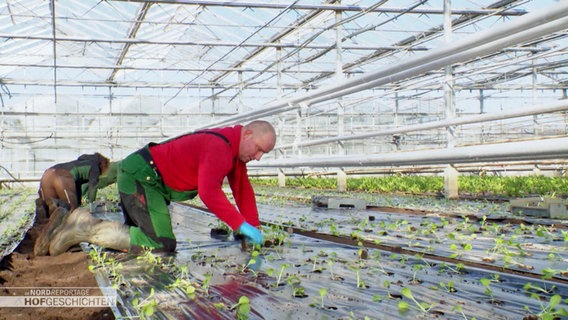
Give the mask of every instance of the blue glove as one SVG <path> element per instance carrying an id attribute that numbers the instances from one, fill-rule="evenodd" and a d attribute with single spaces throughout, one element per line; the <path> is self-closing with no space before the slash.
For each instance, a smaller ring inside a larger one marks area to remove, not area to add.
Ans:
<path id="1" fill-rule="evenodd" d="M 259 230 L 248 223 L 244 222 L 239 228 L 238 231 L 248 238 L 253 244 L 260 245 L 263 243 L 263 238 L 262 234 Z"/>

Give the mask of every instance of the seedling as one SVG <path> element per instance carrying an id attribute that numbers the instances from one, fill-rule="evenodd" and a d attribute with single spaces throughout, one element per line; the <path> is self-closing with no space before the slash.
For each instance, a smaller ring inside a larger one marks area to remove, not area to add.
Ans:
<path id="1" fill-rule="evenodd" d="M 458 311 L 463 317 L 465 320 L 469 320 L 468 319 L 464 312 L 463 313 L 463 309 L 461 305 L 456 305 L 454 308 L 454 310 Z M 472 317 L 474 318 L 471 318 L 471 320 L 475 320 L 476 318 Z"/>
<path id="2" fill-rule="evenodd" d="M 108 257 L 107 252 L 103 249 L 99 247 L 95 246 L 91 246 L 91 250 L 89 251 L 89 255 L 92 260 L 94 264 L 88 266 L 89 271 L 94 272 L 94 270 L 98 268 L 102 268 L 106 272 L 108 276 L 112 281 L 112 288 L 118 289 L 123 282 L 123 276 L 120 271 L 122 268 L 122 264 L 114 259 L 113 257 Z"/>
<path id="3" fill-rule="evenodd" d="M 494 299 L 493 292 L 490 287 L 491 281 L 491 280 L 486 278 L 482 278 L 479 280 L 485 289 L 484 293 L 490 297 L 492 302 Z"/>
<path id="4" fill-rule="evenodd" d="M 560 295 L 556 294 L 550 297 L 547 305 L 543 304 L 541 298 L 535 293 L 531 294 L 531 298 L 535 299 L 540 303 L 541 311 L 537 315 L 539 319 L 546 320 L 550 320 L 559 319 L 560 317 L 564 317 L 568 316 L 568 312 L 566 309 L 562 308 L 557 309 L 556 307 L 562 302 L 562 298 Z M 525 306 L 526 310 L 529 308 Z"/>
<path id="5" fill-rule="evenodd" d="M 332 267 L 334 262 L 333 259 L 329 259 L 327 262 L 327 264 L 329 268 L 329 270 L 331 274 L 331 279 L 333 280 L 337 279 L 336 278 L 333 272 L 333 268 Z"/>
<path id="6" fill-rule="evenodd" d="M 319 293 L 321 300 L 321 308 L 324 309 L 324 298 L 327 294 L 327 289 L 323 288 L 322 287 L 319 291 Z"/>
<path id="7" fill-rule="evenodd" d="M 453 281 L 449 281 L 446 283 L 445 283 L 442 281 L 440 281 L 439 286 L 444 289 L 446 292 L 450 293 L 457 292 L 457 290 L 455 289 Z"/>
<path id="8" fill-rule="evenodd" d="M 283 264 L 280 269 L 280 271 L 278 275 L 277 280 L 276 287 L 278 287 L 279 286 L 282 279 L 283 274 L 285 269 L 289 267 L 289 265 L 287 264 Z"/>
<path id="9" fill-rule="evenodd" d="M 376 250 L 375 252 L 374 250 L 373 257 L 374 259 L 380 269 L 381 272 L 388 275 L 389 274 L 384 268 L 381 262 L 380 263 L 381 255 L 382 255 L 380 250 Z"/>
<path id="10" fill-rule="evenodd" d="M 256 270 L 252 266 L 256 265 L 257 261 L 258 261 L 259 251 L 255 250 L 254 249 L 251 253 L 251 256 L 247 263 L 242 267 L 241 272 L 243 272 L 243 273 L 247 270 L 248 270 L 252 271 L 255 275 L 257 274 Z"/>
<path id="11" fill-rule="evenodd" d="M 453 258 L 457 258 L 463 255 L 464 252 L 472 249 L 472 247 L 471 243 L 463 243 L 459 245 L 459 248 L 455 243 L 451 243 L 453 244 L 450 244 L 450 250 L 454 252 L 448 257 Z"/>
<path id="12" fill-rule="evenodd" d="M 556 276 L 556 275 L 561 271 L 550 268 L 546 268 L 542 270 L 542 279 L 547 280 L 549 280 Z"/>
<path id="13" fill-rule="evenodd" d="M 312 268 L 312 272 L 316 273 L 320 273 L 323 269 L 322 267 L 318 266 L 317 265 L 318 256 L 315 256 L 313 260 Z"/>
<path id="14" fill-rule="evenodd" d="M 305 290 L 304 288 L 300 286 L 301 281 L 299 277 L 295 275 L 294 275 L 287 277 L 287 283 L 291 286 L 292 290 L 292 296 L 295 297 L 305 297 Z"/>
<path id="15" fill-rule="evenodd" d="M 419 284 L 423 281 L 417 278 L 417 273 L 421 271 L 423 269 L 423 265 L 421 264 L 415 264 L 413 265 L 412 266 L 413 273 L 413 277 L 410 282 L 410 283 L 415 284 Z"/>
<path id="16" fill-rule="evenodd" d="M 341 235 L 340 234 L 337 227 L 335 223 L 332 223 L 330 226 L 330 230 L 332 235 L 337 236 Z"/>
<path id="17" fill-rule="evenodd" d="M 250 300 L 249 298 L 245 296 L 241 296 L 239 299 L 238 303 L 232 306 L 231 306 L 230 310 L 237 310 L 237 319 L 240 320 L 244 320 L 249 318 L 249 314 L 251 309 L 250 304 Z"/>
<path id="18" fill-rule="evenodd" d="M 413 296 L 411 289 L 407 287 L 403 287 L 401 291 L 401 294 L 405 297 L 413 301 L 414 303 L 418 308 L 418 309 L 424 313 L 427 313 L 433 306 L 433 304 L 429 304 L 425 302 L 418 302 Z M 403 311 L 409 308 L 409 304 L 402 300 L 398 303 L 398 306 L 399 310 Z"/>
<path id="19" fill-rule="evenodd" d="M 305 290 L 302 286 L 293 286 L 292 289 L 292 296 L 297 297 L 306 297 Z"/>
<path id="20" fill-rule="evenodd" d="M 174 283 L 171 284 L 166 287 L 170 289 L 177 288 L 178 288 L 188 295 L 192 300 L 195 296 L 196 287 L 195 286 L 192 282 L 186 279 L 183 279 L 177 278 Z"/>
<path id="21" fill-rule="evenodd" d="M 140 317 L 140 319 L 146 319 L 154 314 L 157 303 L 156 299 L 154 297 L 155 292 L 153 287 L 152 286 L 149 296 L 142 300 L 141 300 L 137 297 L 132 300 L 132 303 L 134 307 L 138 312 Z"/>
<path id="22" fill-rule="evenodd" d="M 391 282 L 389 280 L 385 280 L 383 283 L 383 285 L 387 291 L 387 296 L 388 298 L 392 298 L 392 296 L 390 292 L 390 288 Z"/>
<path id="23" fill-rule="evenodd" d="M 151 270 L 152 270 L 156 267 L 162 268 L 163 266 L 168 264 L 163 262 L 162 257 L 153 253 L 152 248 L 144 247 L 142 249 L 142 254 L 137 256 L 137 260 L 142 260 L 145 264 L 150 265 Z"/>
<path id="24" fill-rule="evenodd" d="M 540 292 L 544 294 L 548 294 L 552 293 L 552 291 L 556 289 L 556 286 L 554 285 L 549 289 L 543 288 L 537 285 L 531 284 L 533 283 L 527 282 L 523 287 L 523 289 L 527 292 L 535 291 Z"/>
<path id="25" fill-rule="evenodd" d="M 356 278 L 357 288 L 361 289 L 365 289 L 366 287 L 365 282 L 361 279 L 360 274 L 360 269 L 359 269 L 355 267 L 352 269 L 354 269 L 356 274 Z"/>
<path id="26" fill-rule="evenodd" d="M 206 295 L 210 294 L 209 293 L 209 288 L 212 275 L 213 274 L 208 273 L 206 274 L 205 275 L 205 279 L 203 280 L 202 287 Z"/>
<path id="27" fill-rule="evenodd" d="M 176 264 L 174 268 L 174 271 L 176 278 L 186 279 L 189 278 L 190 274 L 189 269 L 189 265 L 178 265 Z"/>

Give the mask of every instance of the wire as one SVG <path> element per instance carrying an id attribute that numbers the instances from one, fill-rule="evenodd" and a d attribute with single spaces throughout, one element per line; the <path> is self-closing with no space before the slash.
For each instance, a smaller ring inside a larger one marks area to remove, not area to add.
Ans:
<path id="1" fill-rule="evenodd" d="M 4 82 L 0 78 L 0 89 L 1 89 L 3 93 L 7 94 L 9 98 L 12 98 L 12 96 L 8 88 Z M 1 106 L 4 107 L 5 107 L 4 100 L 1 92 L 0 94 L 0 98 Z"/>
<path id="2" fill-rule="evenodd" d="M 41 142 L 49 139 L 53 137 L 54 133 L 52 131 L 49 136 L 32 141 L 22 142 L 14 142 L 7 140 L 3 138 L 0 138 L 0 142 L 11 144 L 31 144 Z"/>
<path id="3" fill-rule="evenodd" d="M 5 170 L 7 173 L 14 181 L 19 182 L 20 182 L 20 184 L 24 185 L 21 181 L 12 174 L 8 169 L 1 165 L 0 164 L 0 168 Z"/>

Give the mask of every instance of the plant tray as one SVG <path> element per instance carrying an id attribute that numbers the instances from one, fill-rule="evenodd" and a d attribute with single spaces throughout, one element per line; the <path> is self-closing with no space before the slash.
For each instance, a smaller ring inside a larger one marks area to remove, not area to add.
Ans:
<path id="1" fill-rule="evenodd" d="M 530 198 L 515 199 L 510 201 L 510 206 L 512 214 L 517 214 L 536 217 L 559 219 L 568 219 L 568 201 L 563 199 L 551 198 L 532 197 Z"/>
<path id="2" fill-rule="evenodd" d="M 340 197 L 316 196 L 312 196 L 312 205 L 319 207 L 326 207 L 330 209 L 334 209 L 351 208 L 359 210 L 363 210 L 366 209 L 367 205 L 366 201 L 360 199 Z"/>

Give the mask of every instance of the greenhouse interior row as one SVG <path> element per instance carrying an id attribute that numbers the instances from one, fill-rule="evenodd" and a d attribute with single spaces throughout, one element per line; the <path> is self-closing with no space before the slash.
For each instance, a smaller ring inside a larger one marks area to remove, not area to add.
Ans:
<path id="1" fill-rule="evenodd" d="M 0 0 L 0 253 L 0 319 L 524 319 L 568 319 L 568 2 L 556 0 L 162 0 Z M 73 292 L 98 305 L 83 306 Z M 114 232 L 109 243 L 95 232 Z"/>

